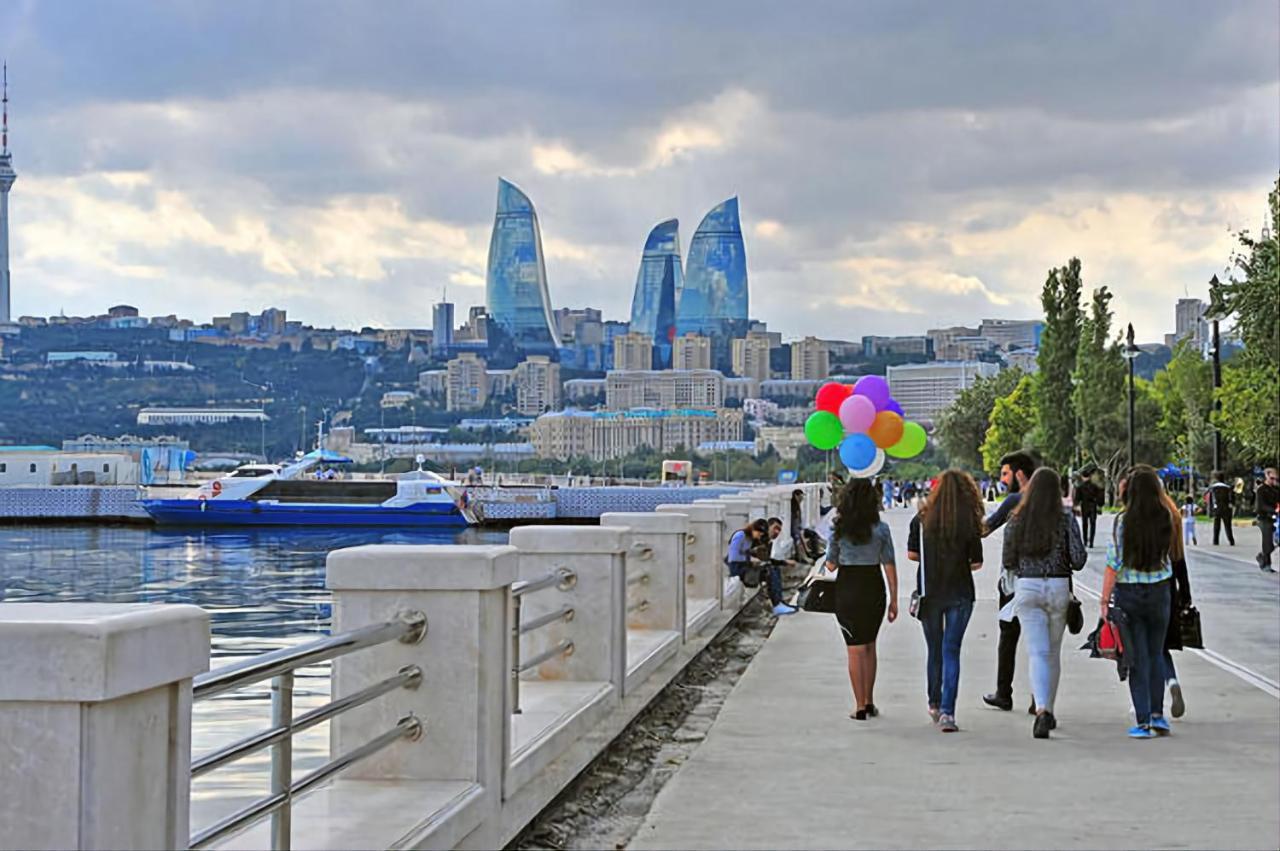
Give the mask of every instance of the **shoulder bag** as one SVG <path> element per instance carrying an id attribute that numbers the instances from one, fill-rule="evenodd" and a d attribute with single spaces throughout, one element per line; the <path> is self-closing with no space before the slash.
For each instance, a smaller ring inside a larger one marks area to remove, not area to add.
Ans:
<path id="1" fill-rule="evenodd" d="M 1179 612 L 1179 625 L 1181 641 L 1184 648 L 1204 649 L 1200 614 L 1194 606 L 1188 606 Z"/>
<path id="2" fill-rule="evenodd" d="M 909 614 L 913 617 L 919 619 L 921 603 L 925 595 L 925 530 L 923 521 L 919 521 L 919 553 L 920 558 L 919 579 L 917 587 L 912 593 L 909 604 Z"/>
<path id="3" fill-rule="evenodd" d="M 1062 542 L 1062 561 L 1068 572 L 1069 598 L 1066 616 L 1066 626 L 1071 635 L 1079 634 L 1083 628 L 1084 620 L 1082 603 L 1074 593 L 1073 578 L 1072 579 L 1073 568 L 1070 556 L 1070 529 L 1068 525 L 1064 530 L 1064 538 Z M 1067 517 L 1067 524 L 1073 523 L 1075 518 Z"/>

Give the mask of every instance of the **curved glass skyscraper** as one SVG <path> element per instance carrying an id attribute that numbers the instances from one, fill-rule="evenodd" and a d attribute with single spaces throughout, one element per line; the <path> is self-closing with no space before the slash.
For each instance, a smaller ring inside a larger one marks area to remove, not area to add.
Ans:
<path id="1" fill-rule="evenodd" d="M 499 178 L 496 213 L 489 251 L 486 280 L 486 306 L 492 320 L 510 334 L 517 349 L 550 350 L 558 347 L 558 336 L 551 309 L 537 215 L 529 198 L 511 182 Z"/>
<path id="2" fill-rule="evenodd" d="M 748 322 L 748 285 L 745 250 L 739 217 L 738 200 L 736 196 L 722 203 L 706 214 L 692 238 L 685 268 L 685 282 L 678 294 L 676 334 L 697 333 L 712 338 L 713 367 L 725 369 L 730 358 L 730 339 L 746 334 Z"/>
<path id="3" fill-rule="evenodd" d="M 678 220 L 671 219 L 660 223 L 653 228 L 647 238 L 636 280 L 629 329 L 650 336 L 654 342 L 655 367 L 665 369 L 671 365 L 672 341 L 675 335 L 676 313 L 676 293 L 683 285 L 678 228 Z"/>

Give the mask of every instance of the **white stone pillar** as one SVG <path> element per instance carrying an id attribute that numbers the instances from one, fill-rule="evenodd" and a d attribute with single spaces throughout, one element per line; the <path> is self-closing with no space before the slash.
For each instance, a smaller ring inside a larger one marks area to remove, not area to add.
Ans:
<path id="1" fill-rule="evenodd" d="M 186 848 L 189 841 L 192 677 L 209 668 L 209 617 L 201 608 L 185 605 L 21 603 L 0 603 L 0 849 Z"/>
<path id="2" fill-rule="evenodd" d="M 647 512 L 611 512 L 600 515 L 601 526 L 626 528 L 625 570 L 627 579 L 629 606 L 638 605 L 638 609 L 627 616 L 628 629 L 675 630 L 684 640 L 686 627 L 686 537 L 689 532 L 689 521 L 685 515 Z"/>
<path id="3" fill-rule="evenodd" d="M 674 514 L 686 516 L 690 527 L 686 541 L 686 598 L 713 599 L 717 601 L 717 609 L 722 605 L 725 548 L 726 542 L 723 535 L 724 506 L 714 503 L 666 504 L 657 506 L 656 512 L 660 514 Z"/>

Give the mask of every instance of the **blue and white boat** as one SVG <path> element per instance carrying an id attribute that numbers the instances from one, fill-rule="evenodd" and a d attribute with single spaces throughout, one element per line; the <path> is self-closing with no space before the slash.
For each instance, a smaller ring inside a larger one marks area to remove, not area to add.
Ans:
<path id="1" fill-rule="evenodd" d="M 350 459 L 325 450 L 315 450 L 290 465 L 258 464 L 243 465 L 227 476 L 206 483 L 179 498 L 139 500 L 142 507 L 158 524 L 192 526 L 355 526 L 460 527 L 475 523 L 465 487 L 422 469 L 397 479 L 355 480 L 330 476 L 333 464 L 351 463 Z"/>

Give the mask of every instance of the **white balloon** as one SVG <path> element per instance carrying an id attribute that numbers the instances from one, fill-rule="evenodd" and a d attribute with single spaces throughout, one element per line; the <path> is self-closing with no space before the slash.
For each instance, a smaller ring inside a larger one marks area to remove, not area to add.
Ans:
<path id="1" fill-rule="evenodd" d="M 857 470 L 849 469 L 850 476 L 856 478 L 869 478 L 875 476 L 882 469 L 886 462 L 886 455 L 883 449 L 877 448 L 875 457 L 871 463 L 862 469 Z"/>

